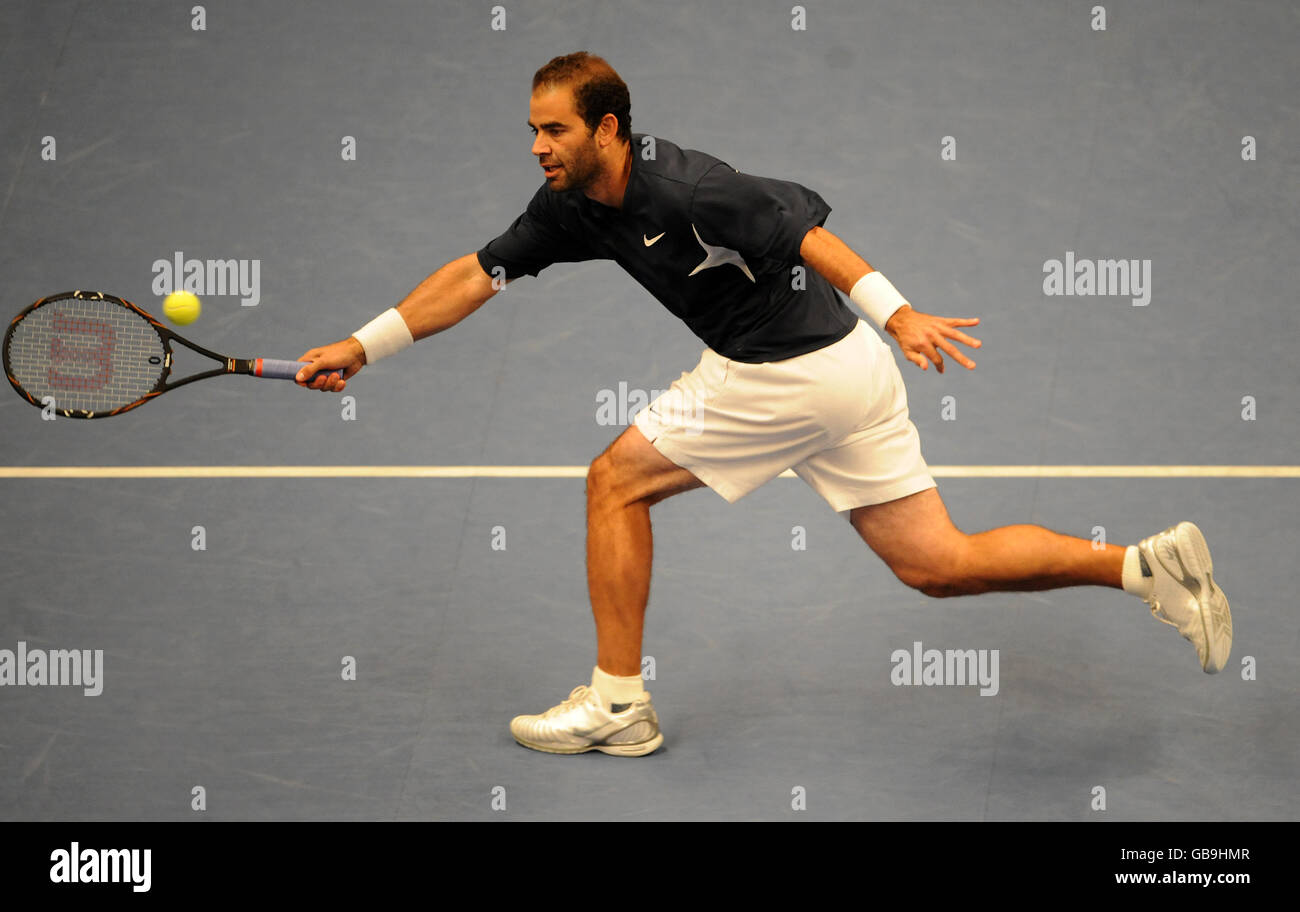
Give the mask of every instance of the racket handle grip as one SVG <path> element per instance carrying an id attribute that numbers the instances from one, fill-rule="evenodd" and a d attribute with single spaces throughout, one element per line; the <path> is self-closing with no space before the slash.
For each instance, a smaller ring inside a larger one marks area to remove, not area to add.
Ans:
<path id="1" fill-rule="evenodd" d="M 295 380 L 298 373 L 301 369 L 307 366 L 308 362 L 303 362 L 275 359 L 265 359 L 259 358 L 253 360 L 253 374 L 258 377 L 278 379 Z M 332 369 L 317 372 L 308 382 L 313 382 L 317 377 L 326 376 L 331 374 L 342 375 L 343 369 Z"/>

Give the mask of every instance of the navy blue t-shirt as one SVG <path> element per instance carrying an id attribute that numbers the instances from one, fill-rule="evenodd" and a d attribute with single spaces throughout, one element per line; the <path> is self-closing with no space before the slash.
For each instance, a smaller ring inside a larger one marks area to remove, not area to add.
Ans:
<path id="1" fill-rule="evenodd" d="M 798 251 L 807 232 L 823 224 L 831 209 L 818 194 L 796 183 L 742 174 L 716 158 L 654 137 L 654 157 L 647 160 L 643 134 L 633 134 L 631 171 L 621 210 L 591 200 L 578 190 L 555 192 L 543 184 L 515 223 L 477 252 L 479 263 L 490 276 L 498 266 L 508 279 L 537 274 L 552 263 L 613 259 L 715 352 L 733 360 L 752 363 L 782 360 L 822 348 L 848 335 L 859 319 L 830 284 L 816 271 L 805 267 L 802 288 L 796 288 L 792 267 L 803 264 Z"/>

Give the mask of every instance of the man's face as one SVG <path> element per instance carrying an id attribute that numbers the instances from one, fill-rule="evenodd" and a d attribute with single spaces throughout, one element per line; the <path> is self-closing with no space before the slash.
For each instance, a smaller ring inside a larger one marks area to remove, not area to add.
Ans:
<path id="1" fill-rule="evenodd" d="M 552 191 L 583 190 L 596 180 L 601 172 L 595 137 L 578 114 L 571 89 L 567 86 L 541 87 L 530 99 L 529 124 L 536 136 L 531 152 L 536 155 L 543 168 L 547 185 Z"/>

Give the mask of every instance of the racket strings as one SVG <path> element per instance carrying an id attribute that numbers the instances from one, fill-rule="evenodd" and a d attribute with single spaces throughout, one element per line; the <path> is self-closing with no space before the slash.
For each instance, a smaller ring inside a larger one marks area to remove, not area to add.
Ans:
<path id="1" fill-rule="evenodd" d="M 130 309 L 109 301 L 65 298 L 47 302 L 29 313 L 14 326 L 6 352 L 6 367 L 25 392 L 40 402 L 52 396 L 55 408 L 99 412 L 120 408 L 141 399 L 156 387 L 164 371 L 165 349 L 162 340 L 149 322 Z"/>

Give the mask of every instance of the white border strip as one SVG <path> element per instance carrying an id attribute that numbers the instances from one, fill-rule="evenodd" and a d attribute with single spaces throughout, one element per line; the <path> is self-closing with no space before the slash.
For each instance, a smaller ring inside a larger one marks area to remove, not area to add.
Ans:
<path id="1" fill-rule="evenodd" d="M 352 465 L 321 466 L 301 465 L 270 465 L 266 466 L 0 466 L 0 479 L 217 478 L 585 478 L 588 466 L 488 466 Z M 1174 465 L 1162 466 L 1122 465 L 1100 466 L 1068 465 L 985 465 L 981 466 L 930 466 L 929 471 L 935 478 L 1300 478 L 1300 466 L 1278 465 Z M 779 477 L 796 477 L 788 469 Z"/>

